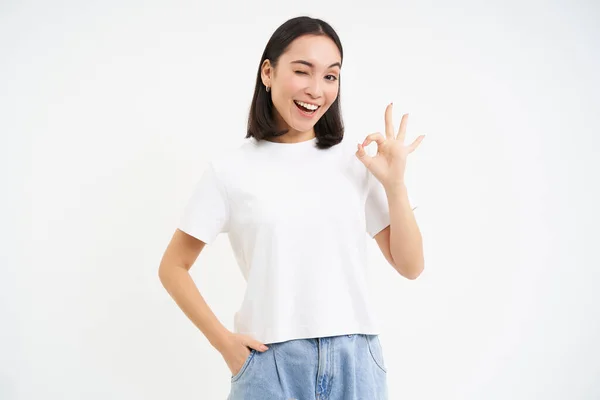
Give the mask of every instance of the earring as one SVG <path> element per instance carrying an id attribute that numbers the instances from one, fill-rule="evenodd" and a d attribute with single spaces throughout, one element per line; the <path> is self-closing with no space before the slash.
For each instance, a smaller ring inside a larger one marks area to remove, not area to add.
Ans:
<path id="1" fill-rule="evenodd" d="M 266 92 L 270 92 L 270 87 L 268 86 L 266 86 Z"/>

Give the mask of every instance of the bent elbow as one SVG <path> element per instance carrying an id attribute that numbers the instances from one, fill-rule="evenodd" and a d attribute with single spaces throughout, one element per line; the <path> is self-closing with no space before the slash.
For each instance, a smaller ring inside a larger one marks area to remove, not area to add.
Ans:
<path id="1" fill-rule="evenodd" d="M 416 280 L 422 273 L 424 269 L 424 265 L 422 264 L 417 266 L 412 266 L 408 268 L 398 268 L 398 272 L 404 277 L 410 280 Z"/>

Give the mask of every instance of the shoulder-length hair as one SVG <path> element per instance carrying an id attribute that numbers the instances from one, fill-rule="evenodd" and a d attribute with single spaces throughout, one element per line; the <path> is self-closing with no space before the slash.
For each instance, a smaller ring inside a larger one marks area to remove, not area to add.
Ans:
<path id="1" fill-rule="evenodd" d="M 289 130 L 278 130 L 274 114 L 274 108 L 271 97 L 262 82 L 261 75 L 261 69 L 264 61 L 268 58 L 274 69 L 277 65 L 279 59 L 294 39 L 304 35 L 317 35 L 329 37 L 336 45 L 343 60 L 343 49 L 339 37 L 333 28 L 324 21 L 306 16 L 300 16 L 289 20 L 282 24 L 272 35 L 265 48 L 260 61 L 256 79 L 256 84 L 249 114 L 246 138 L 253 137 L 258 140 L 270 137 L 282 136 Z M 339 87 L 338 88 L 338 95 L 327 111 L 317 122 L 314 127 L 318 148 L 328 148 L 341 142 L 344 134 L 344 128 L 341 115 Z M 338 85 L 342 83 L 340 78 Z"/>

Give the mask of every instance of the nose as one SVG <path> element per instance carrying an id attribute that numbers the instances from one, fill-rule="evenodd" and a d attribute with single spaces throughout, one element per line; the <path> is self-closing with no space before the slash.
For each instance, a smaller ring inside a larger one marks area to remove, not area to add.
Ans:
<path id="1" fill-rule="evenodd" d="M 308 94 L 313 98 L 318 98 L 322 96 L 322 84 L 319 78 L 313 77 L 310 81 L 309 85 L 308 86 L 305 91 Z"/>

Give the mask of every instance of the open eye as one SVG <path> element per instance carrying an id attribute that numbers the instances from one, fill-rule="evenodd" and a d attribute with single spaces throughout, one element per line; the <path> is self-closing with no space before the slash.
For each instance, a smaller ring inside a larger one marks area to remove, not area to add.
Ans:
<path id="1" fill-rule="evenodd" d="M 327 74 L 326 79 L 333 82 L 334 81 L 338 80 L 337 76 L 333 75 L 328 75 Z"/>

